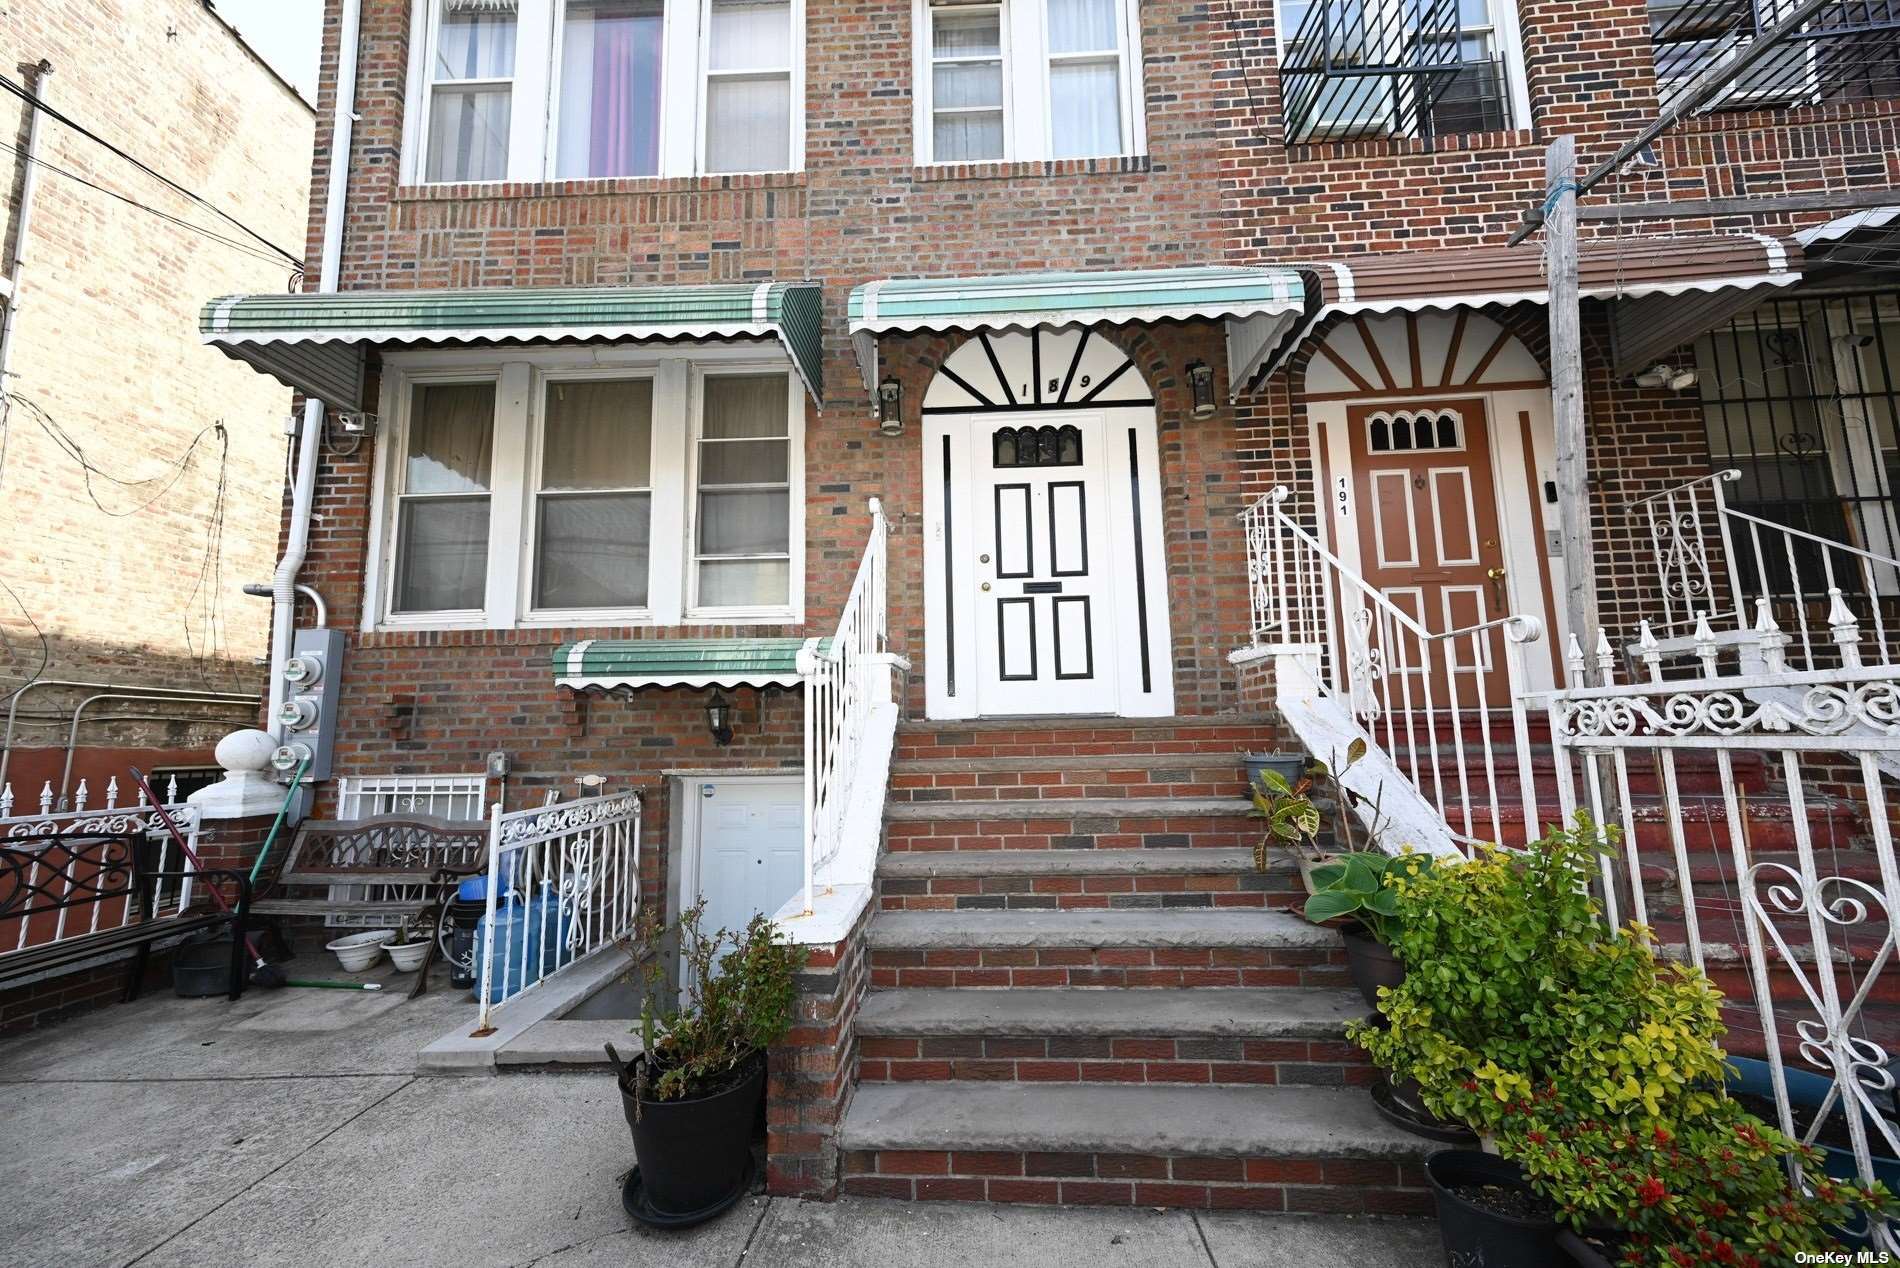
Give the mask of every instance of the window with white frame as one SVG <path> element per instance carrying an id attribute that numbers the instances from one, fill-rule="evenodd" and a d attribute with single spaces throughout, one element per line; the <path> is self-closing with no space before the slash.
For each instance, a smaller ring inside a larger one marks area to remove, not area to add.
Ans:
<path id="1" fill-rule="evenodd" d="M 1137 7 L 1134 0 L 916 0 L 916 132 L 920 162 L 931 163 L 1095 157 L 1141 153 L 1145 145 L 1141 107 Z"/>
<path id="2" fill-rule="evenodd" d="M 384 408 L 392 418 L 377 474 L 384 504 L 371 563 L 381 600 L 373 627 L 508 628 L 521 624 L 795 621 L 802 602 L 803 503 L 797 497 L 805 400 L 798 378 L 743 347 L 696 350 L 692 359 L 645 350 L 542 350 L 497 362 L 468 351 L 392 355 L 387 365 Z"/>
<path id="3" fill-rule="evenodd" d="M 412 0 L 416 7 L 403 171 L 405 180 L 425 182 L 531 181 L 797 170 L 802 166 L 803 0 Z"/>

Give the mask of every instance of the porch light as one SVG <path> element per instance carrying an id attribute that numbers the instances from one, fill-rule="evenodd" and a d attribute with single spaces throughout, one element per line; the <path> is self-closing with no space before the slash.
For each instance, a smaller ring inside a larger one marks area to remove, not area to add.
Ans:
<path id="1" fill-rule="evenodd" d="M 889 436 L 899 435 L 902 431 L 901 399 L 902 387 L 900 380 L 894 377 L 887 377 L 878 384 L 878 413 L 879 429 L 882 434 Z"/>
<path id="2" fill-rule="evenodd" d="M 706 710 L 709 730 L 716 744 L 723 748 L 731 743 L 733 735 L 731 720 L 732 709 L 730 703 L 716 687 L 708 702 Z"/>
<path id="3" fill-rule="evenodd" d="M 1633 376 L 1633 381 L 1636 386 L 1648 389 L 1655 389 L 1665 387 L 1675 391 L 1684 391 L 1695 386 L 1699 380 L 1697 372 L 1692 369 L 1679 370 L 1666 363 L 1659 363 Z"/>
<path id="4" fill-rule="evenodd" d="M 1216 410 L 1213 369 L 1205 363 L 1197 360 L 1186 366 L 1192 394 L 1192 416 L 1196 418 L 1210 417 Z"/>

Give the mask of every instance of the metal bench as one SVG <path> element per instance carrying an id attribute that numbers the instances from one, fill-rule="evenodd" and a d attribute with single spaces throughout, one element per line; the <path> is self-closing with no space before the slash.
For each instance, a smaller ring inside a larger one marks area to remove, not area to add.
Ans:
<path id="1" fill-rule="evenodd" d="M 482 872 L 487 861 L 488 825 L 413 815 L 388 815 L 350 821 L 305 821 L 269 887 L 270 896 L 256 901 L 252 909 L 262 915 L 335 917 L 334 923 L 365 927 L 396 926 L 436 905 L 443 882 Z"/>
<path id="2" fill-rule="evenodd" d="M 48 832 L 0 839 L 0 948 L 0 987 L 113 958 L 130 948 L 132 952 L 123 998 L 130 1001 L 138 995 L 152 944 L 227 925 L 232 933 L 230 999 L 238 999 L 246 980 L 245 923 L 251 905 L 249 876 L 233 869 L 164 868 L 161 845 L 143 833 L 63 833 Z M 230 881 L 238 894 L 231 913 L 188 910 L 188 881 Z M 174 904 L 160 903 L 157 887 L 167 880 L 179 882 L 180 899 Z"/>

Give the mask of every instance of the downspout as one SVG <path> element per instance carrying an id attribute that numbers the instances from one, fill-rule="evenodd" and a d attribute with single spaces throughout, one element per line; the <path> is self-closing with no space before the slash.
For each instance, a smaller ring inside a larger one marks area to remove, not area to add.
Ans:
<path id="1" fill-rule="evenodd" d="M 0 391 L 5 393 L 10 362 L 10 352 L 17 319 L 18 306 L 38 176 L 38 146 L 47 78 L 53 73 L 52 65 L 42 59 L 33 70 L 31 80 L 33 102 L 28 105 L 27 135 L 22 158 L 24 169 L 14 242 L 5 282 L 4 310 L 0 312 Z"/>
<path id="2" fill-rule="evenodd" d="M 298 574 L 307 555 L 325 403 L 307 398 L 304 408 L 286 548 L 272 581 L 273 616 L 267 728 L 281 740 L 284 729 L 276 716 L 286 696 L 286 685 L 278 668 L 289 658 L 293 633 Z M 361 0 L 343 0 L 339 31 L 339 45 L 318 292 L 336 292 L 340 278 L 340 259 L 354 124 Z"/>

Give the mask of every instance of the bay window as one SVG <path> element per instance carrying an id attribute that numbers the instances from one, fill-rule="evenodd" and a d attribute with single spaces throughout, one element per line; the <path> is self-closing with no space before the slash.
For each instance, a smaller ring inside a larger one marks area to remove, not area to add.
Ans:
<path id="1" fill-rule="evenodd" d="M 803 0 L 410 0 L 415 7 L 402 171 L 404 182 L 517 182 L 797 170 L 802 166 Z"/>
<path id="2" fill-rule="evenodd" d="M 797 377 L 750 346 L 693 345 L 690 352 L 648 347 L 390 353 L 385 363 L 382 410 L 391 423 L 379 439 L 371 592 L 379 599 L 365 615 L 370 628 L 512 628 L 518 626 L 792 622 L 801 618 L 804 503 L 799 496 L 805 393 Z"/>
<path id="3" fill-rule="evenodd" d="M 1081 158 L 1136 154 L 1145 148 L 1139 66 L 1137 5 L 1133 0 L 914 0 L 917 37 L 915 76 L 918 87 L 915 118 L 920 163 Z"/>

